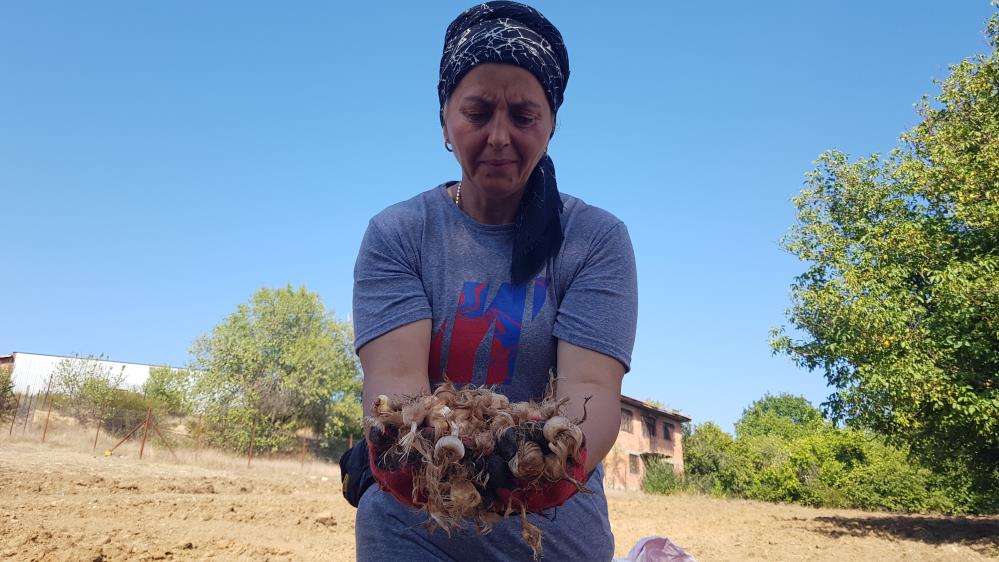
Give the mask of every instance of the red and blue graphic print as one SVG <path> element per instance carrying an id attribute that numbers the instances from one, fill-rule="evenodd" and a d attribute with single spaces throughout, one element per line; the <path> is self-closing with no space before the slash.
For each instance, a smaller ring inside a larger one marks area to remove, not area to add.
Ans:
<path id="1" fill-rule="evenodd" d="M 442 322 L 432 338 L 429 369 L 434 381 L 441 380 L 445 373 L 452 382 L 463 384 L 471 383 L 508 385 L 513 381 L 520 340 L 525 321 L 530 321 L 537 317 L 546 300 L 548 280 L 540 276 L 533 283 L 530 319 L 525 319 L 528 284 L 502 283 L 489 302 L 491 284 L 471 281 L 464 283 L 453 315 Z M 477 378 L 476 358 L 488 338 L 488 362 L 477 370 L 485 369 L 484 382 L 479 371 Z M 444 343 L 449 330 L 450 335 L 445 364 Z"/>

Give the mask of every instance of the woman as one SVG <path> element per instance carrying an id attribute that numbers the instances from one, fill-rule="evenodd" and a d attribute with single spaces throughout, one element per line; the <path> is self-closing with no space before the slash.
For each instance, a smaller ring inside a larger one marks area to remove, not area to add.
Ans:
<path id="1" fill-rule="evenodd" d="M 584 398 L 590 397 L 583 428 L 587 445 L 590 494 L 576 494 L 561 507 L 530 517 L 545 535 L 541 551 L 545 560 L 610 560 L 614 549 L 603 488 L 601 460 L 612 446 L 618 432 L 620 383 L 629 366 L 637 314 L 637 286 L 633 252 L 626 228 L 616 217 L 557 190 L 553 163 L 546 153 L 569 74 L 567 54 L 558 30 L 536 10 L 514 2 L 488 2 L 465 11 L 447 29 L 438 89 L 444 144 L 461 166 L 461 180 L 443 184 L 383 211 L 371 220 L 356 260 L 354 298 L 355 345 L 364 370 L 364 409 L 369 412 L 375 396 L 423 394 L 445 377 L 456 383 L 489 384 L 515 402 L 541 398 L 553 369 L 557 367 L 557 396 L 569 398 L 569 416 L 582 418 Z M 401 504 L 375 484 L 361 496 L 356 522 L 357 560 L 530 560 L 532 552 L 520 537 L 520 522 L 514 517 L 503 520 L 488 534 L 427 532 L 425 516 Z"/>

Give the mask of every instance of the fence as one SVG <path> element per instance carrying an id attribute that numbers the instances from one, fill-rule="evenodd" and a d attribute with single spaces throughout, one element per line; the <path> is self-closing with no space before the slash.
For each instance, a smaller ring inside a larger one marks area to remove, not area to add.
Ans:
<path id="1" fill-rule="evenodd" d="M 114 444 L 103 450 L 103 455 L 112 456 L 126 448 L 137 448 L 139 460 L 145 456 L 148 442 L 164 447 L 176 461 L 178 449 L 184 449 L 196 455 L 203 450 L 218 450 L 245 456 L 247 467 L 251 467 L 255 458 L 263 456 L 269 458 L 296 459 L 304 470 L 307 460 L 336 458 L 344 449 L 354 446 L 354 435 L 350 435 L 342 442 L 321 442 L 305 430 L 294 431 L 275 429 L 253 417 L 241 423 L 225 418 L 219 428 L 217 418 L 208 423 L 208 417 L 201 415 L 179 417 L 157 412 L 152 408 L 138 409 L 116 408 L 112 413 L 102 413 L 81 421 L 60 411 L 56 398 L 48 389 L 32 392 L 29 386 L 24 393 L 15 393 L 12 402 L 13 407 L 4 411 L 0 410 L 0 421 L 5 422 L 8 437 L 27 438 L 34 435 L 44 444 L 53 426 L 76 426 L 78 435 L 86 435 L 87 443 L 93 452 L 97 452 L 101 437 L 114 440 Z M 263 445 L 259 429 L 267 426 L 267 438 Z M 213 421 L 216 427 L 206 428 Z M 282 443 L 279 448 L 273 443 Z"/>

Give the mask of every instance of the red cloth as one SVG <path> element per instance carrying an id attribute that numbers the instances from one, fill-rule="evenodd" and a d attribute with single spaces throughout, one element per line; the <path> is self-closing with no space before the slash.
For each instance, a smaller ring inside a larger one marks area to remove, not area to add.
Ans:
<path id="1" fill-rule="evenodd" d="M 509 505 L 514 512 L 520 511 L 521 504 L 530 512 L 539 512 L 562 505 L 579 490 L 575 484 L 565 479 L 543 488 L 529 485 L 529 481 L 520 479 L 516 489 L 499 488 L 495 490 L 499 503 L 498 508 L 501 513 L 505 512 Z M 375 461 L 376 457 L 375 448 L 369 443 L 368 451 L 372 474 L 383 490 L 389 493 L 404 505 L 415 507 L 425 502 L 425 498 L 413 499 L 413 478 L 411 469 L 404 467 L 392 472 L 381 469 Z M 566 468 L 567 475 L 578 482 L 584 483 L 586 479 L 585 465 L 587 456 L 586 448 L 582 447 L 579 452 L 580 462 L 569 461 Z"/>
<path id="2" fill-rule="evenodd" d="M 519 480 L 517 489 L 511 490 L 497 487 L 496 492 L 502 511 L 506 511 L 508 505 L 515 512 L 520 510 L 520 506 L 524 505 L 529 512 L 540 512 L 553 507 L 558 507 L 562 505 L 577 492 L 578 488 L 573 482 L 564 479 L 545 488 L 529 487 L 527 480 Z M 567 475 L 578 482 L 584 483 L 586 479 L 585 465 L 588 451 L 584 447 L 579 450 L 580 463 L 570 461 L 566 468 Z"/>
<path id="3" fill-rule="evenodd" d="M 413 479 L 411 470 L 407 466 L 395 471 L 386 471 L 380 468 L 376 462 L 376 454 L 375 447 L 369 442 L 369 461 L 372 473 L 382 489 L 390 494 L 403 504 L 412 507 L 417 507 L 413 500 Z"/>

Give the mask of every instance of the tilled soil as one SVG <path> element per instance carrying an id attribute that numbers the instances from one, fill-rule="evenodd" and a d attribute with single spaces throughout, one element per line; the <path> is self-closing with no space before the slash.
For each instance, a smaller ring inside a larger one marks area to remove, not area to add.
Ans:
<path id="1" fill-rule="evenodd" d="M 139 460 L 134 446 L 126 447 L 109 457 L 92 453 L 79 444 L 41 443 L 4 436 L 0 444 L 0 557 L 16 560 L 91 561 L 144 560 L 349 560 L 354 558 L 354 511 L 341 497 L 337 466 L 325 463 L 255 459 L 249 469 L 245 460 L 203 451 L 198 458 L 182 453 L 179 461 L 159 450 Z M 716 560 L 864 560 L 949 561 L 992 560 L 999 558 L 999 518 L 948 518 L 819 509 L 693 496 L 660 496 L 610 491 L 608 495 L 618 556 L 624 556 L 639 538 L 650 535 L 668 536 L 702 562 Z"/>

